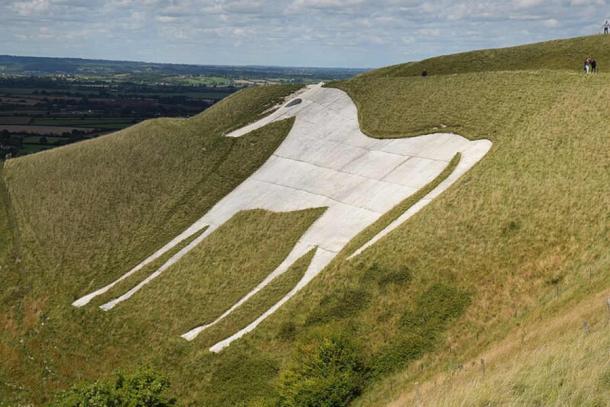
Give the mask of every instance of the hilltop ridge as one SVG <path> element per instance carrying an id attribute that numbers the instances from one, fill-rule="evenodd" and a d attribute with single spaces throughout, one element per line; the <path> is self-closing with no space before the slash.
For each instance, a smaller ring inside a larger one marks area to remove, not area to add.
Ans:
<path id="1" fill-rule="evenodd" d="M 475 72 L 509 71 L 524 70 L 556 70 L 577 72 L 582 71 L 583 62 L 588 56 L 596 58 L 602 70 L 610 71 L 610 35 L 596 35 L 567 39 L 554 40 L 537 43 L 504 48 L 479 50 L 431 58 L 420 61 L 390 66 L 359 75 L 363 77 L 377 78 L 382 77 L 404 77 L 421 75 L 422 71 L 427 71 L 429 75 L 442 75 Z"/>

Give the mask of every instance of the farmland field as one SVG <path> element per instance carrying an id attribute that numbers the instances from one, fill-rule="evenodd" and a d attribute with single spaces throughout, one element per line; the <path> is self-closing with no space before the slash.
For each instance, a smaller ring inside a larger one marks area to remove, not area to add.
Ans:
<path id="1" fill-rule="evenodd" d="M 228 86 L 216 88 L 203 85 L 179 86 L 170 86 L 153 83 L 145 84 L 139 83 L 90 80 L 78 77 L 67 79 L 59 76 L 41 77 L 16 77 L 0 78 L 0 158 L 29 154 L 43 150 L 80 141 L 123 129 L 147 119 L 159 117 L 189 117 L 197 114 L 236 91 L 238 87 Z"/>
<path id="2" fill-rule="evenodd" d="M 350 77 L 361 71 L 347 69 L 205 66 L 169 65 L 122 62 L 0 56 L 0 161 L 8 156 L 15 157 L 92 138 L 124 129 L 145 120 L 161 117 L 193 117 L 236 91 L 246 87 L 285 83 L 309 83 Z"/>
<path id="3" fill-rule="evenodd" d="M 25 133 L 46 135 L 49 134 L 53 134 L 57 135 L 70 132 L 74 130 L 83 131 L 88 130 L 84 128 L 68 127 L 47 125 L 49 126 L 31 125 L 0 125 L 0 132 L 4 131 L 8 131 L 12 133 Z"/>

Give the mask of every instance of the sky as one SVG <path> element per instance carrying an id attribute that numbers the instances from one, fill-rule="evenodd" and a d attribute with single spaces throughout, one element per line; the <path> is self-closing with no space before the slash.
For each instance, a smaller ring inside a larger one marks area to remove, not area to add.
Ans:
<path id="1" fill-rule="evenodd" d="M 551 39 L 593 34 L 600 31 L 604 20 L 610 17 L 610 0 L 105 0 L 0 0 L 0 54 L 91 58 L 191 64 L 254 65 L 340 67 L 377 67 L 467 50 L 515 45 Z"/>

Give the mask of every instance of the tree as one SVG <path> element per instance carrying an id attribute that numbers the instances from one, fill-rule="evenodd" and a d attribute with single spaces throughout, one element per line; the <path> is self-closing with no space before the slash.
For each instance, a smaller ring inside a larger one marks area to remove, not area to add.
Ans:
<path id="1" fill-rule="evenodd" d="M 58 407 L 164 407 L 176 405 L 176 400 L 167 394 L 170 384 L 165 377 L 149 369 L 143 369 L 127 375 L 117 373 L 113 379 L 104 381 L 97 381 L 91 384 L 87 383 L 75 386 L 69 390 L 60 394 L 51 406 Z"/>

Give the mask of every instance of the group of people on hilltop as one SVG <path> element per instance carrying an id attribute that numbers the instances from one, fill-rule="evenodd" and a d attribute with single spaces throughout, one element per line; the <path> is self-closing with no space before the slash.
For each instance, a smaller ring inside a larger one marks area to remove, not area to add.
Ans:
<path id="1" fill-rule="evenodd" d="M 584 62 L 584 72 L 587 74 L 592 73 L 596 73 L 598 72 L 598 68 L 597 61 L 591 57 L 587 57 Z M 610 21 L 606 20 L 604 24 L 602 26 L 604 34 L 605 35 L 609 35 L 610 33 Z"/>
<path id="2" fill-rule="evenodd" d="M 593 73 L 597 73 L 597 61 L 591 57 L 587 57 L 584 62 L 584 70 L 585 74 Z"/>
<path id="3" fill-rule="evenodd" d="M 585 74 L 593 73 L 597 73 L 598 72 L 598 68 L 597 61 L 591 57 L 587 57 L 584 62 L 584 70 Z M 610 23 L 607 19 L 602 27 L 604 32 L 604 35 L 609 35 L 610 33 Z"/>

